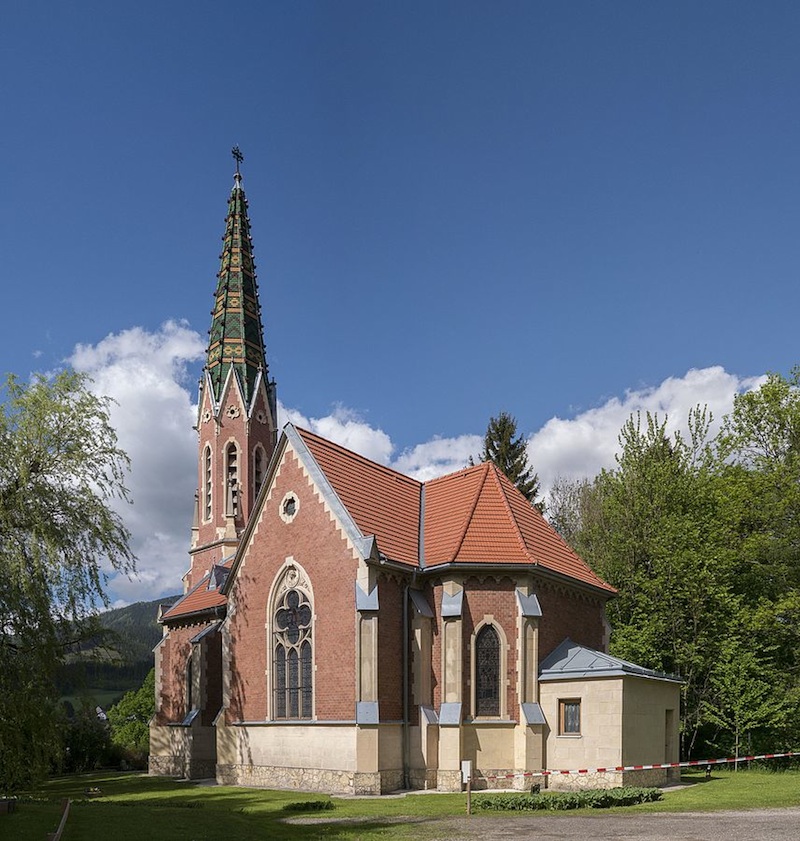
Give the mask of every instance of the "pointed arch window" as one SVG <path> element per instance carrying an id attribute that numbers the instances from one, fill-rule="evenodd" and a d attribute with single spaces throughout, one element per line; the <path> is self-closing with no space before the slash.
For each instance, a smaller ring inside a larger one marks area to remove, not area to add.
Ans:
<path id="1" fill-rule="evenodd" d="M 194 696 L 194 680 L 193 657 L 191 651 L 186 663 L 185 685 L 186 691 L 186 714 L 188 715 L 194 708 L 195 699 Z"/>
<path id="2" fill-rule="evenodd" d="M 235 443 L 230 443 L 226 449 L 226 469 L 227 495 L 227 508 L 226 513 L 235 517 L 239 515 L 239 478 L 238 451 Z"/>
<path id="3" fill-rule="evenodd" d="M 500 693 L 501 685 L 501 649 L 500 638 L 495 628 L 491 624 L 487 624 L 480 630 L 475 639 L 475 716 L 484 716 L 499 717 L 501 713 Z"/>
<path id="4" fill-rule="evenodd" d="M 272 651 L 273 656 L 272 683 L 273 698 L 272 713 L 274 719 L 311 719 L 313 707 L 313 640 L 312 627 L 313 613 L 309 597 L 302 587 L 297 586 L 297 572 L 292 568 L 287 578 L 292 585 L 280 588 L 272 619 L 273 632 Z"/>
<path id="5" fill-rule="evenodd" d="M 212 516 L 212 454 L 210 446 L 206 446 L 204 451 L 203 462 L 203 469 L 204 473 L 203 480 L 203 521 L 210 521 Z"/>

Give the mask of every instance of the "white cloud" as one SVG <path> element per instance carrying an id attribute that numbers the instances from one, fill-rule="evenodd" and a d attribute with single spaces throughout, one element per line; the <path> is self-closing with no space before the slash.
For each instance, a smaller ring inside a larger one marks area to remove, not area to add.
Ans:
<path id="1" fill-rule="evenodd" d="M 467 466 L 471 455 L 474 459 L 482 448 L 483 440 L 482 436 L 465 434 L 454 438 L 444 438 L 436 437 L 430 441 L 413 447 L 401 453 L 391 466 L 398 471 L 410 475 L 419 480 L 424 481 L 459 470 Z"/>
<path id="2" fill-rule="evenodd" d="M 618 450 L 618 435 L 625 421 L 636 411 L 657 413 L 661 419 L 667 418 L 667 430 L 671 434 L 678 430 L 685 432 L 689 411 L 697 405 L 708 406 L 714 417 L 712 432 L 716 430 L 724 415 L 730 412 L 735 394 L 758 386 L 764 378 L 741 378 L 727 372 L 720 366 L 691 370 L 682 377 L 670 377 L 657 386 L 627 391 L 623 398 L 612 398 L 602 405 L 582 413 L 572 419 L 552 418 L 537 432 L 530 436 L 528 443 L 529 459 L 539 474 L 542 492 L 549 490 L 555 478 L 561 476 L 570 478 L 593 477 L 603 468 L 613 468 Z"/>
<path id="3" fill-rule="evenodd" d="M 394 447 L 388 435 L 382 430 L 371 427 L 352 410 L 338 405 L 332 414 L 321 418 L 308 418 L 296 410 L 279 405 L 279 425 L 283 426 L 287 421 L 347 448 L 381 464 L 389 464 Z"/>
<path id="4" fill-rule="evenodd" d="M 180 592 L 182 575 L 187 567 L 194 490 L 196 486 L 197 442 L 192 427 L 196 420 L 196 410 L 187 387 L 188 367 L 202 359 L 204 346 L 199 335 L 183 324 L 169 321 L 153 333 L 137 328 L 110 335 L 94 346 L 78 345 L 69 361 L 75 369 L 86 373 L 93 379 L 95 392 L 112 397 L 111 420 L 117 432 L 119 444 L 132 460 L 128 482 L 133 504 L 114 503 L 132 534 L 131 547 L 138 559 L 138 575 L 133 579 L 111 573 L 109 588 L 114 599 L 130 601 L 155 598 L 164 594 Z"/>
<path id="5" fill-rule="evenodd" d="M 193 500 L 197 481 L 197 440 L 192 428 L 196 420 L 194 383 L 189 383 L 189 371 L 202 361 L 204 346 L 200 336 L 184 324 L 168 322 L 152 333 L 136 327 L 107 337 L 94 346 L 79 345 L 69 362 L 92 377 L 97 391 L 117 400 L 111 414 L 121 445 L 132 461 L 129 483 L 134 504 L 118 508 L 132 534 L 132 547 L 138 558 L 138 574 L 135 580 L 112 574 L 109 590 L 115 605 L 180 592 L 182 574 L 187 568 Z M 734 394 L 757 386 L 763 379 L 742 379 L 716 366 L 669 378 L 656 386 L 631 390 L 573 418 L 553 418 L 527 440 L 531 463 L 539 474 L 543 492 L 548 490 L 556 476 L 592 477 L 603 467 L 613 467 L 619 430 L 632 413 L 650 411 L 669 418 L 669 431 L 684 427 L 689 410 L 698 404 L 708 404 L 718 422 L 731 408 Z M 280 405 L 279 423 L 291 422 L 423 481 L 462 468 L 481 450 L 482 435 L 466 433 L 452 438 L 433 438 L 395 455 L 395 446 L 387 432 L 373 427 L 353 410 L 340 406 L 327 416 L 311 419 L 297 410 Z"/>

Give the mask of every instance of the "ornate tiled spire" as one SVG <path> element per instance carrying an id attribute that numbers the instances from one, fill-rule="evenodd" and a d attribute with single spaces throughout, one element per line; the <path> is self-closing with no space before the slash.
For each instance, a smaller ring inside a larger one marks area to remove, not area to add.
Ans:
<path id="1" fill-rule="evenodd" d="M 215 402 L 219 402 L 229 371 L 233 370 L 239 382 L 247 406 L 253 401 L 259 370 L 268 384 L 266 360 L 251 237 L 247 212 L 248 205 L 243 188 L 239 164 L 243 158 L 237 146 L 232 151 L 237 163 L 233 187 L 229 199 L 223 248 L 210 330 L 206 364 Z"/>

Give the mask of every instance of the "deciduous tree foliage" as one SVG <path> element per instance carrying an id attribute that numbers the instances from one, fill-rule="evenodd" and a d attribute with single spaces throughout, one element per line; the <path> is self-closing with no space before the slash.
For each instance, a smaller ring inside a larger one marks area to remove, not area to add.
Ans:
<path id="1" fill-rule="evenodd" d="M 680 674 L 684 680 L 682 749 L 685 759 L 708 750 L 738 751 L 744 743 L 769 751 L 796 747 L 800 729 L 796 722 L 800 696 L 800 374 L 796 369 L 788 379 L 772 374 L 760 389 L 738 396 L 716 439 L 709 436 L 711 417 L 699 407 L 689 415 L 689 436 L 667 435 L 665 418 L 634 416 L 622 428 L 617 466 L 586 483 L 557 482 L 551 514 L 562 534 L 597 571 L 620 591 L 608 607 L 612 653 L 657 669 Z"/>
<path id="2" fill-rule="evenodd" d="M 539 476 L 528 463 L 527 447 L 522 435 L 517 435 L 517 420 L 507 412 L 502 412 L 497 416 L 490 419 L 484 438 L 484 447 L 480 457 L 482 462 L 491 461 L 509 478 L 530 502 L 541 510 L 542 505 L 536 505 L 536 498 L 539 492 Z"/>
<path id="3" fill-rule="evenodd" d="M 119 747 L 136 755 L 145 756 L 149 750 L 149 721 L 155 713 L 155 671 L 151 669 L 140 688 L 126 693 L 121 700 L 108 711 L 112 742 Z"/>
<path id="4" fill-rule="evenodd" d="M 67 370 L 49 380 L 41 377 L 25 385 L 11 375 L 6 381 L 0 411 L 0 659 L 0 790 L 14 791 L 47 771 L 60 746 L 53 685 L 54 672 L 70 646 L 97 628 L 92 619 L 99 603 L 105 602 L 103 568 L 131 571 L 135 562 L 128 545 L 129 536 L 119 516 L 108 505 L 113 497 L 128 499 L 124 479 L 128 461 L 109 422 L 108 401 L 92 394 L 84 376 Z"/>

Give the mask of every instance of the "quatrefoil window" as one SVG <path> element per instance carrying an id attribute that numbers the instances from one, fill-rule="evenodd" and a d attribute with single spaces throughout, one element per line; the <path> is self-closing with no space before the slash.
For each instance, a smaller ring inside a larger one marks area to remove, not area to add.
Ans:
<path id="1" fill-rule="evenodd" d="M 238 418 L 241 412 L 238 406 L 232 404 L 227 407 L 226 412 L 227 417 L 233 419 Z"/>
<path id="2" fill-rule="evenodd" d="M 278 629 L 284 633 L 285 641 L 292 645 L 297 644 L 303 632 L 307 630 L 311 622 L 311 608 L 300 592 L 296 590 L 289 590 L 283 600 L 284 604 L 276 613 L 276 622 Z"/>

